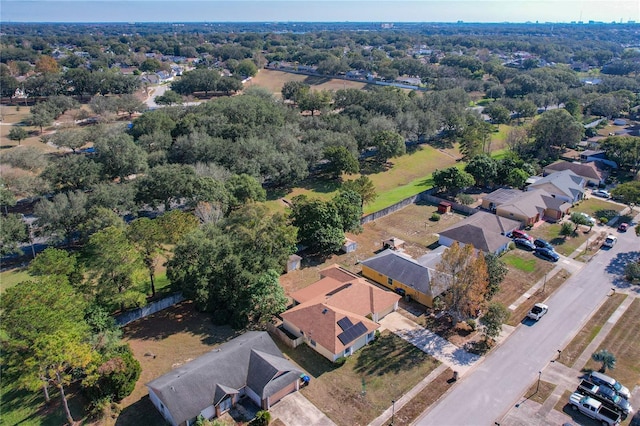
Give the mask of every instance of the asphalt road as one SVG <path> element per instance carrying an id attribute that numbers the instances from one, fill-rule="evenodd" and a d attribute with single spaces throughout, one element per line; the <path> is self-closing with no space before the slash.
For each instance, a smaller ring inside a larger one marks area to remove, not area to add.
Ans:
<path id="1" fill-rule="evenodd" d="M 578 272 L 569 278 L 562 287 L 547 300 L 549 311 L 538 323 L 523 321 L 506 341 L 473 370 L 463 377 L 446 396 L 417 420 L 416 425 L 476 425 L 491 426 L 520 401 L 527 390 L 538 378 L 539 372 L 553 359 L 557 357 L 557 350 L 565 347 L 616 285 L 626 285 L 619 277 L 629 256 L 638 256 L 640 249 L 640 241 L 631 227 L 627 233 L 611 232 L 618 236 L 618 242 L 612 249 L 602 250 Z"/>

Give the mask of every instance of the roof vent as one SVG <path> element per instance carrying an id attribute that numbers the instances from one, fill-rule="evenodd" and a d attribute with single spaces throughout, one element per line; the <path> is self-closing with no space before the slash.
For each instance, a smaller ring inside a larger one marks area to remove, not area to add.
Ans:
<path id="1" fill-rule="evenodd" d="M 325 307 L 322 312 L 322 314 L 326 314 L 328 311 L 327 307 L 326 309 Z"/>

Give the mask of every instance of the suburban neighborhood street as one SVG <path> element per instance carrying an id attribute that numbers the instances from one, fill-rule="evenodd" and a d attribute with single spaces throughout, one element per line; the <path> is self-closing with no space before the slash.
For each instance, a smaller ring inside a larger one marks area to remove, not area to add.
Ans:
<path id="1" fill-rule="evenodd" d="M 494 425 L 508 411 L 517 406 L 526 391 L 539 377 L 539 373 L 552 361 L 590 317 L 616 285 L 624 286 L 624 281 L 617 283 L 624 266 L 623 260 L 631 252 L 638 252 L 638 240 L 633 232 L 621 233 L 611 231 L 618 236 L 618 243 L 610 250 L 602 249 L 579 271 L 570 277 L 562 287 L 548 299 L 549 313 L 537 323 L 524 321 L 501 346 L 497 348 L 482 362 L 466 375 L 435 405 L 424 413 L 415 423 L 419 425 Z"/>

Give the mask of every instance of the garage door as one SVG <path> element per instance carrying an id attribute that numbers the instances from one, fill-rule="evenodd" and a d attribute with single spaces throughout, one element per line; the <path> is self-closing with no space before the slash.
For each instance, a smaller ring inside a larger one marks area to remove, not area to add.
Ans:
<path id="1" fill-rule="evenodd" d="M 268 398 L 268 405 L 270 406 L 265 408 L 267 409 L 272 405 L 276 403 L 285 396 L 292 392 L 296 391 L 296 382 L 298 381 L 295 381 L 285 387 Z"/>

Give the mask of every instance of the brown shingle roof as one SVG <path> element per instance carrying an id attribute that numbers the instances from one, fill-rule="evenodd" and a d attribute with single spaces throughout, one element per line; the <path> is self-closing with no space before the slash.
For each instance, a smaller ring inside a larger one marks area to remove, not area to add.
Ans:
<path id="1" fill-rule="evenodd" d="M 576 163 L 565 161 L 559 161 L 549 165 L 544 168 L 544 172 L 548 174 L 565 170 L 570 170 L 582 177 L 594 180 L 601 181 L 603 178 L 603 173 L 594 162 L 586 163 Z"/>
<path id="2" fill-rule="evenodd" d="M 306 337 L 316 342 L 323 347 L 329 350 L 334 354 L 338 354 L 351 345 L 350 342 L 343 344 L 338 337 L 343 331 L 337 322 L 347 317 L 353 325 L 361 322 L 367 330 L 358 336 L 359 337 L 366 333 L 371 333 L 381 326 L 366 318 L 341 309 L 336 308 L 324 303 L 309 303 L 297 306 L 281 314 L 282 318 L 294 325 L 299 329 L 303 331 Z"/>

